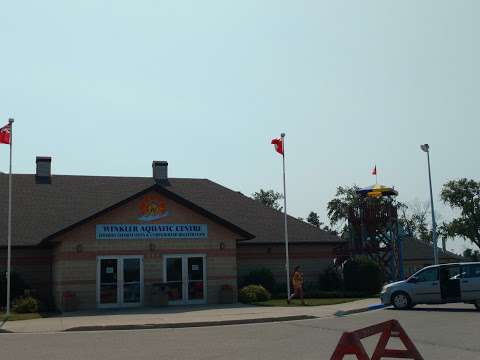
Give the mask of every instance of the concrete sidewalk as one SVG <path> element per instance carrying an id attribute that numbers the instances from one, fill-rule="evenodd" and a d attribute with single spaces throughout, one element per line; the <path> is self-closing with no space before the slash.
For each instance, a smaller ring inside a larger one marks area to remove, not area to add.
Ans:
<path id="1" fill-rule="evenodd" d="M 372 298 L 334 305 L 318 306 L 293 306 L 277 307 L 251 306 L 239 304 L 229 305 L 219 305 L 185 306 L 158 308 L 140 308 L 104 311 L 68 313 L 52 317 L 19 321 L 7 321 L 0 326 L 0 331 L 24 333 L 36 333 L 90 330 L 139 329 L 198 326 L 208 326 L 276 321 L 297 320 L 311 318 L 320 318 L 329 317 L 340 311 L 349 311 L 366 308 L 371 305 L 380 303 L 378 299 Z"/>

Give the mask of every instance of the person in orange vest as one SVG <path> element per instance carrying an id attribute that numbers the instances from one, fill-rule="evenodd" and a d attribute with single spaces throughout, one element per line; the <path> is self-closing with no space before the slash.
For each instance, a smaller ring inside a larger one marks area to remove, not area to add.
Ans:
<path id="1" fill-rule="evenodd" d="M 295 266 L 294 271 L 292 278 L 292 282 L 294 293 L 293 293 L 288 297 L 287 302 L 289 304 L 291 303 L 291 299 L 295 296 L 301 299 L 302 306 L 303 305 L 305 305 L 304 298 L 303 284 L 304 280 L 303 275 L 300 271 L 300 266 Z"/>

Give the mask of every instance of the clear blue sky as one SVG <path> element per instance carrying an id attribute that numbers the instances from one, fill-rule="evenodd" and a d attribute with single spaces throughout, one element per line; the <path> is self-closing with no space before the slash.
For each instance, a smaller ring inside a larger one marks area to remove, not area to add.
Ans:
<path id="1" fill-rule="evenodd" d="M 0 118 L 15 117 L 14 171 L 22 173 L 34 173 L 36 155 L 53 156 L 53 173 L 134 176 L 151 176 L 151 160 L 168 160 L 171 177 L 208 178 L 249 195 L 262 187 L 281 191 L 281 157 L 275 154 L 269 141 L 283 131 L 287 132 L 287 184 L 289 213 L 304 217 L 313 209 L 326 219 L 326 203 L 332 198 L 338 185 L 369 185 L 375 181 L 369 172 L 376 162 L 381 183 L 397 187 L 402 201 L 428 200 L 426 157 L 418 145 L 427 142 L 431 145 L 433 183 L 438 210 L 446 219 L 451 215 L 437 196 L 442 184 L 451 178 L 466 177 L 479 179 L 478 153 L 480 74 L 479 1 L 279 1 L 205 1 L 110 1 L 84 0 L 80 1 L 3 1 L 0 6 Z M 0 147 L 0 171 L 8 172 L 8 147 Z M 451 242 L 447 246 L 461 251 L 464 242 Z"/>

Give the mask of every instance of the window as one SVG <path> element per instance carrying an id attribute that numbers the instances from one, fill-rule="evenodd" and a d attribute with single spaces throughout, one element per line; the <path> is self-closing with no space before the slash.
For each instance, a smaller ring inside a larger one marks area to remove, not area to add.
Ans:
<path id="1" fill-rule="evenodd" d="M 442 281 L 444 281 L 460 279 L 460 266 L 442 266 L 440 269 L 440 276 Z"/>
<path id="2" fill-rule="evenodd" d="M 473 265 L 468 265 L 464 266 L 463 270 L 464 274 L 463 273 L 463 278 L 475 278 L 480 277 L 480 264 L 471 264 Z"/>
<path id="3" fill-rule="evenodd" d="M 417 274 L 416 277 L 418 280 L 418 282 L 422 282 L 437 281 L 438 279 L 438 268 L 431 268 L 424 270 Z"/>

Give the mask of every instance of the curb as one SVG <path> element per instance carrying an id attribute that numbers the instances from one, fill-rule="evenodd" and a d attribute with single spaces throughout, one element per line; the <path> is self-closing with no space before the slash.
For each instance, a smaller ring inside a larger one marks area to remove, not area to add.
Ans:
<path id="1" fill-rule="evenodd" d="M 0 327 L 0 333 L 11 333 L 11 331 L 4 329 L 3 328 L 4 325 L 7 321 L 5 318 L 2 322 L 1 320 Z"/>
<path id="2" fill-rule="evenodd" d="M 348 315 L 360 313 L 385 308 L 385 305 L 381 304 L 374 304 L 366 307 L 356 309 L 348 310 L 341 310 L 337 311 L 334 315 L 338 317 L 346 316 Z"/>
<path id="3" fill-rule="evenodd" d="M 315 319 L 317 317 L 309 315 L 298 315 L 294 316 L 274 317 L 267 318 L 249 319 L 228 320 L 222 321 L 212 321 L 196 322 L 178 323 L 156 324 L 111 325 L 89 326 L 84 326 L 74 327 L 63 330 L 65 332 L 90 331 L 99 331 L 122 330 L 135 330 L 158 329 L 180 328 L 199 327 L 233 325 L 252 324 L 259 323 L 280 322 Z"/>

